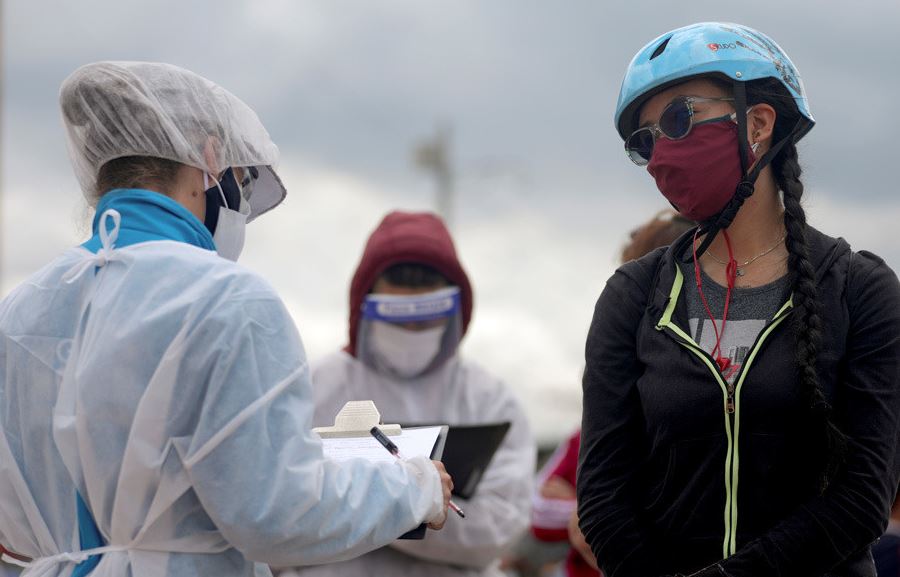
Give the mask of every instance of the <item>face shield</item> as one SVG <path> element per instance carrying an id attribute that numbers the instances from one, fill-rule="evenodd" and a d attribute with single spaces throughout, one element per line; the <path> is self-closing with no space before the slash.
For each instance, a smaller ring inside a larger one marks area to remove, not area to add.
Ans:
<path id="1" fill-rule="evenodd" d="M 361 361 L 381 374 L 401 379 L 411 379 L 428 373 L 453 356 L 458 348 L 462 334 L 461 294 L 458 287 L 450 287 L 417 295 L 369 294 L 363 301 L 357 340 L 357 355 Z"/>
<path id="2" fill-rule="evenodd" d="M 143 156 L 167 159 L 198 168 L 214 178 L 229 168 L 254 169 L 257 175 L 253 183 L 252 194 L 244 195 L 250 206 L 249 221 L 275 207 L 285 198 L 286 191 L 275 171 L 280 153 L 254 111 L 234 95 L 212 82 L 189 71 L 169 64 L 146 62 L 99 62 L 82 66 L 65 80 L 60 91 L 60 104 L 66 129 L 68 149 L 76 176 L 88 203 L 95 206 L 98 199 L 97 176 L 101 166 L 113 159 L 130 156 Z"/>

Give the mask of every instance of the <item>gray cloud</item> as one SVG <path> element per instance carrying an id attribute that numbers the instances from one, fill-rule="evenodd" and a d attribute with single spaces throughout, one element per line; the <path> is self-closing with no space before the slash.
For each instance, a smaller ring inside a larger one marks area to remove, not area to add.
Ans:
<path id="1" fill-rule="evenodd" d="M 206 3 L 155 2 L 137 9 L 131 4 L 96 0 L 77 3 L 53 2 L 49 19 L 47 2 L 12 1 L 7 9 L 8 103 L 18 111 L 10 121 L 14 132 L 24 131 L 18 120 L 43 136 L 45 117 L 53 117 L 56 88 L 67 73 L 88 60 L 113 58 L 160 59 L 187 66 L 233 89 L 257 109 L 287 153 L 295 151 L 376 179 L 395 179 L 409 187 L 409 145 L 441 120 L 454 123 L 461 163 L 499 154 L 540 163 L 536 178 L 553 182 L 590 179 L 598 182 L 607 170 L 622 170 L 619 139 L 611 129 L 611 115 L 624 66 L 638 48 L 656 34 L 691 21 L 716 18 L 747 22 L 768 32 L 786 47 L 803 73 L 819 124 L 808 140 L 822 156 L 848 159 L 846 163 L 829 162 L 812 176 L 869 197 L 880 196 L 878 182 L 885 182 L 889 131 L 878 129 L 892 113 L 887 100 L 900 89 L 900 79 L 892 73 L 891 26 L 900 16 L 897 3 L 871 1 L 828 10 L 812 2 L 760 2 L 724 10 L 720 2 L 662 3 L 600 3 L 586 0 L 563 3 L 499 2 L 217 2 L 213 12 Z M 838 164 L 861 166 L 855 179 Z"/>

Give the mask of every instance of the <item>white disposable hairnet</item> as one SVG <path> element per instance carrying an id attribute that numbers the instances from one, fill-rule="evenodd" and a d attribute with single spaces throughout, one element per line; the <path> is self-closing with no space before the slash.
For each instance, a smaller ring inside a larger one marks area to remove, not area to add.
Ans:
<path id="1" fill-rule="evenodd" d="M 62 83 L 60 101 L 72 163 L 83 193 L 90 204 L 95 205 L 100 191 L 96 191 L 98 170 L 108 161 L 125 156 L 145 156 L 167 159 L 198 168 L 215 175 L 229 167 L 259 167 L 260 174 L 250 198 L 251 219 L 269 210 L 285 199 L 286 191 L 274 170 L 280 153 L 257 116 L 245 103 L 218 85 L 194 73 L 170 64 L 146 62 L 97 62 L 80 67 Z"/>

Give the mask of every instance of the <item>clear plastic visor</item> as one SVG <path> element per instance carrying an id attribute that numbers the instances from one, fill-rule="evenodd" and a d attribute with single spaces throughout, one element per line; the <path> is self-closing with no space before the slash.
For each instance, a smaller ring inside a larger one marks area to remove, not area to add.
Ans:
<path id="1" fill-rule="evenodd" d="M 411 379 L 428 373 L 438 367 L 456 353 L 462 336 L 461 294 L 458 287 L 448 287 L 431 292 L 413 295 L 377 294 L 368 294 L 363 301 L 357 337 L 357 356 L 361 361 L 381 374 L 402 379 Z"/>
<path id="2" fill-rule="evenodd" d="M 283 201 L 286 195 L 286 190 L 276 172 L 269 166 L 256 166 L 254 167 L 242 167 L 245 172 L 245 182 L 242 186 L 242 194 L 244 198 L 250 205 L 250 211 L 247 221 L 248 223 L 277 206 Z"/>

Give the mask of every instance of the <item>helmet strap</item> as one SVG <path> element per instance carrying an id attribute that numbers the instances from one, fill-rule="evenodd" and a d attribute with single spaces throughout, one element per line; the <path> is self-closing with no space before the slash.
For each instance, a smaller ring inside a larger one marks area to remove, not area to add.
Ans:
<path id="1" fill-rule="evenodd" d="M 748 176 L 748 144 L 746 136 L 748 134 L 747 125 L 747 109 L 745 84 L 742 82 L 734 82 L 734 93 L 735 109 L 737 116 L 739 157 L 741 165 L 741 173 Z M 751 183 L 755 182 L 755 178 L 749 182 Z M 749 180 L 745 177 L 744 181 Z"/>
<path id="2" fill-rule="evenodd" d="M 734 85 L 734 98 L 738 129 L 738 146 L 742 172 L 745 176 L 737 185 L 733 196 L 719 214 L 700 224 L 699 233 L 705 235 L 703 240 L 696 250 L 696 258 L 702 255 L 712 242 L 719 231 L 727 229 L 732 223 L 744 201 L 753 194 L 756 180 L 763 169 L 770 164 L 786 143 L 793 139 L 794 135 L 804 126 L 805 119 L 801 117 L 787 135 L 775 144 L 761 157 L 757 161 L 752 170 L 748 170 L 749 155 L 748 151 L 749 145 L 745 136 L 747 132 L 747 109 L 745 83 L 736 81 Z"/>

